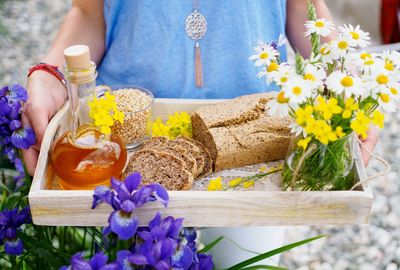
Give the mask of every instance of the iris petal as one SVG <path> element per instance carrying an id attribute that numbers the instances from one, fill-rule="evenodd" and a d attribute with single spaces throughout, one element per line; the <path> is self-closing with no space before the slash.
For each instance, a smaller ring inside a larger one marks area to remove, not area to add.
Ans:
<path id="1" fill-rule="evenodd" d="M 111 231 L 112 231 L 118 235 L 120 240 L 126 240 L 132 237 L 133 237 L 137 230 L 138 224 L 138 219 L 133 215 L 119 210 L 115 212 L 112 216 L 110 221 L 110 225 Z"/>
<path id="2" fill-rule="evenodd" d="M 129 200 L 124 201 L 121 205 L 121 209 L 125 212 L 129 213 L 133 212 L 135 208 L 135 204 L 131 201 Z"/>
<path id="3" fill-rule="evenodd" d="M 172 267 L 173 266 L 182 268 L 186 270 L 187 269 L 190 267 L 193 261 L 193 254 L 192 250 L 188 247 L 186 246 L 184 246 L 177 250 L 177 251 L 171 258 Z"/>
<path id="4" fill-rule="evenodd" d="M 26 102 L 28 97 L 27 92 L 25 88 L 18 84 L 14 84 L 8 87 L 8 89 L 9 90 L 6 94 L 7 98 L 10 102 L 22 102 L 20 101 Z"/>
<path id="5" fill-rule="evenodd" d="M 108 257 L 104 254 L 101 252 L 100 252 L 96 254 L 89 260 L 89 263 L 93 270 L 94 269 L 99 269 L 103 266 L 107 264 Z"/>
<path id="6" fill-rule="evenodd" d="M 22 149 L 27 149 L 36 142 L 36 140 L 35 135 L 33 129 L 28 127 L 24 127 L 14 131 L 12 135 L 11 136 L 11 141 L 15 147 Z"/>
<path id="7" fill-rule="evenodd" d="M 148 264 L 148 260 L 147 259 L 144 255 L 140 254 L 135 254 L 131 256 L 127 259 L 132 263 L 138 265 L 144 265 Z"/>
<path id="8" fill-rule="evenodd" d="M 140 173 L 135 172 L 126 177 L 124 181 L 127 188 L 130 194 L 131 193 L 137 189 L 141 181 L 141 177 Z"/>
<path id="9" fill-rule="evenodd" d="M 169 199 L 169 196 L 167 192 L 164 187 L 159 184 L 154 184 L 155 186 L 155 192 L 157 199 L 165 206 L 163 207 L 167 207 Z"/>
<path id="10" fill-rule="evenodd" d="M 21 255 L 23 251 L 24 245 L 23 247 L 23 243 L 21 239 L 13 239 L 15 240 L 11 240 L 5 241 L 4 249 L 6 254 L 11 255 Z"/>

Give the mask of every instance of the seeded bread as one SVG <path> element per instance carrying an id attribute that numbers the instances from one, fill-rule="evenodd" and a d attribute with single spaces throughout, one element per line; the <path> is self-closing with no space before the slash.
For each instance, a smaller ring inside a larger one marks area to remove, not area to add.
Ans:
<path id="1" fill-rule="evenodd" d="M 180 137 L 176 140 L 179 141 L 185 140 L 195 145 L 200 149 L 200 156 L 196 159 L 199 164 L 202 161 L 204 161 L 203 169 L 198 176 L 199 177 L 203 177 L 211 173 L 213 169 L 213 160 L 210 153 L 206 147 L 200 142 L 196 140 L 185 137 Z"/>
<path id="2" fill-rule="evenodd" d="M 203 156 L 202 154 L 202 150 L 197 146 L 188 140 L 187 141 L 184 137 L 180 137 L 173 141 L 170 141 L 170 144 L 182 147 L 186 149 L 187 149 L 188 153 L 196 159 L 196 161 L 198 169 L 196 173 L 194 174 L 195 178 L 199 176 L 202 172 L 204 168 L 205 161 Z"/>
<path id="3" fill-rule="evenodd" d="M 168 153 L 147 149 L 143 149 L 133 154 L 129 159 L 128 164 L 124 172 L 123 179 L 129 174 L 133 172 L 139 172 L 142 176 L 142 185 L 154 183 L 158 183 L 164 186 L 168 190 L 186 190 L 191 189 L 193 182 L 193 175 L 184 168 L 184 162 L 180 159 Z"/>
<path id="4" fill-rule="evenodd" d="M 168 141 L 164 144 L 154 145 L 148 145 L 143 149 L 150 149 L 154 150 L 158 152 L 164 152 L 175 156 L 184 161 L 184 165 L 185 169 L 192 173 L 194 176 L 196 175 L 198 170 L 197 165 L 196 159 L 190 154 L 188 152 L 186 149 L 178 145 L 174 145 L 174 146 L 170 145 Z"/>
<path id="5" fill-rule="evenodd" d="M 290 138 L 290 131 L 289 127 L 290 121 L 288 118 L 274 117 L 268 115 L 268 109 L 266 105 L 268 101 L 275 97 L 275 93 L 265 93 L 243 96 L 216 104 L 201 107 L 192 115 L 193 135 L 194 139 L 200 141 L 209 151 L 214 161 L 214 171 L 218 171 L 231 168 L 245 166 L 267 161 L 279 160 L 285 157 Z"/>

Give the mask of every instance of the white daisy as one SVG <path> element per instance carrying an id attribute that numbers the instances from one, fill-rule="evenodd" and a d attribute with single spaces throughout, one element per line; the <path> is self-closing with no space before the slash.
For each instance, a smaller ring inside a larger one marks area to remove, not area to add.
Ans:
<path id="1" fill-rule="evenodd" d="M 264 65 L 268 66 L 271 62 L 272 61 L 276 61 L 278 56 L 279 56 L 279 52 L 275 49 L 274 49 L 272 45 L 264 43 L 259 43 L 254 49 L 255 53 L 248 59 L 254 61 L 255 61 L 255 66 L 260 66 Z"/>
<path id="2" fill-rule="evenodd" d="M 311 97 L 312 95 L 312 84 L 306 81 L 301 77 L 297 75 L 294 75 L 289 78 L 289 81 L 282 86 L 282 91 L 284 91 L 284 95 L 288 98 L 291 103 L 299 104 L 305 102 L 307 98 Z"/>
<path id="3" fill-rule="evenodd" d="M 396 51 L 391 51 L 385 50 L 380 56 L 383 60 L 383 67 L 390 72 L 393 72 L 400 68 L 400 53 Z"/>
<path id="4" fill-rule="evenodd" d="M 373 68 L 377 65 L 379 61 L 382 61 L 380 59 L 376 58 L 375 54 L 368 53 L 368 52 L 363 51 L 360 53 L 354 53 L 350 54 L 346 57 L 344 65 L 345 65 L 346 69 L 350 70 L 354 67 L 356 67 L 360 72 L 364 74 L 367 73 L 369 74 Z"/>
<path id="5" fill-rule="evenodd" d="M 266 110 L 269 115 L 288 116 L 289 114 L 290 108 L 291 108 L 293 104 L 289 103 L 289 99 L 285 97 L 284 91 L 280 91 L 274 99 L 270 100 L 267 104 L 268 110 Z"/>
<path id="6" fill-rule="evenodd" d="M 354 50 L 355 50 L 353 47 L 354 45 L 351 40 L 348 39 L 342 36 L 338 39 L 336 40 L 331 42 L 330 45 L 330 51 L 331 57 L 335 60 L 337 60 L 341 58 L 346 56 L 349 51 Z"/>
<path id="7" fill-rule="evenodd" d="M 333 63 L 333 60 L 331 54 L 331 44 L 329 43 L 324 43 L 326 44 L 321 45 L 320 52 L 319 56 L 320 55 L 322 63 L 326 64 L 330 63 L 329 64 Z"/>
<path id="8" fill-rule="evenodd" d="M 278 63 L 274 61 L 272 61 L 267 67 L 263 68 L 263 70 L 257 73 L 257 77 L 260 78 L 266 76 L 266 79 L 268 84 L 272 82 L 273 78 L 273 73 L 274 73 L 278 72 L 280 67 Z"/>
<path id="9" fill-rule="evenodd" d="M 338 70 L 339 71 L 335 71 L 329 75 L 326 81 L 326 84 L 329 90 L 335 92 L 335 93 L 340 95 L 340 94 L 344 93 L 346 97 L 350 97 L 353 95 L 358 96 L 362 95 L 364 91 L 361 79 L 357 77 L 353 76 L 351 76 Z"/>
<path id="10" fill-rule="evenodd" d="M 369 33 L 361 30 L 359 24 L 355 27 L 349 24 L 348 26 L 344 24 L 344 27 L 339 27 L 340 31 L 343 35 L 345 37 L 346 37 L 354 42 L 354 45 L 363 48 L 367 47 L 370 44 L 369 39 L 370 41 Z"/>
<path id="11" fill-rule="evenodd" d="M 305 26 L 307 30 L 305 33 L 305 36 L 309 36 L 313 33 L 315 33 L 321 36 L 325 37 L 329 35 L 334 28 L 334 24 L 331 22 L 323 18 L 321 18 L 314 21 L 307 21 L 305 24 Z"/>
<path id="12" fill-rule="evenodd" d="M 270 74 L 267 78 L 267 79 L 269 82 L 274 81 L 277 85 L 281 86 L 288 82 L 289 78 L 293 75 L 295 75 L 295 73 L 294 69 L 290 66 L 286 64 L 280 64 L 280 66 L 277 72 L 271 73 Z"/>
<path id="13" fill-rule="evenodd" d="M 313 88 L 317 89 L 323 86 L 323 81 L 326 77 L 326 73 L 325 73 L 324 69 L 323 69 L 311 64 L 307 64 L 305 67 L 304 72 L 303 79 L 309 81 L 312 85 L 313 83 Z"/>
<path id="14" fill-rule="evenodd" d="M 372 92 L 373 96 L 377 96 L 377 95 L 382 93 L 384 94 L 391 95 L 392 92 L 391 89 L 392 88 L 398 89 L 398 83 L 395 75 L 387 70 L 383 68 L 379 68 L 372 70 L 371 74 L 364 77 L 366 81 L 366 85 Z"/>
<path id="15" fill-rule="evenodd" d="M 291 133 L 295 134 L 295 136 L 298 136 L 302 134 L 305 139 L 307 137 L 307 133 L 304 127 L 300 125 L 295 122 L 289 125 L 290 130 L 291 128 Z"/>
<path id="16" fill-rule="evenodd" d="M 387 113 L 391 113 L 397 110 L 399 106 L 398 101 L 399 100 L 397 100 L 388 94 L 383 93 L 379 93 L 377 96 L 377 98 L 380 108 Z"/>

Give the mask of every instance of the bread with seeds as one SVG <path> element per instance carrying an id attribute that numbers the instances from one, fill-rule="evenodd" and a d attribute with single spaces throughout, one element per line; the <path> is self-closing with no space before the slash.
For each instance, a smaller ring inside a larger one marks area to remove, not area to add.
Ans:
<path id="1" fill-rule="evenodd" d="M 131 173 L 138 172 L 142 175 L 142 185 L 154 183 L 158 183 L 164 186 L 168 190 L 188 190 L 192 188 L 193 182 L 193 175 L 185 169 L 184 162 L 180 159 L 171 154 L 159 151 L 148 149 L 143 149 L 135 153 L 130 157 L 126 168 L 123 174 L 123 178 L 124 178 Z"/>

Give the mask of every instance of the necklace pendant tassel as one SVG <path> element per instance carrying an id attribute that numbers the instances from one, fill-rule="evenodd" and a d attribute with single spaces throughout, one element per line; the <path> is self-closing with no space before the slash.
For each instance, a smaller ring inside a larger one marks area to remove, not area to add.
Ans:
<path id="1" fill-rule="evenodd" d="M 194 66 L 195 78 L 195 86 L 198 88 L 202 88 L 203 86 L 203 75 L 202 64 L 201 59 L 200 46 L 198 41 L 196 41 L 195 46 L 195 62 Z"/>

